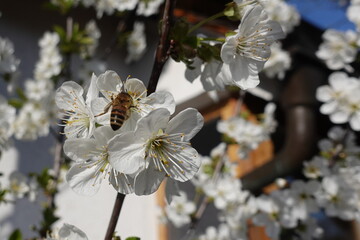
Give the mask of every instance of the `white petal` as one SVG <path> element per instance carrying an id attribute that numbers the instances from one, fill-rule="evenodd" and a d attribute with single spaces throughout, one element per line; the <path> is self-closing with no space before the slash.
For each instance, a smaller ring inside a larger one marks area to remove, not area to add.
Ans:
<path id="1" fill-rule="evenodd" d="M 111 127 L 107 126 L 103 126 L 96 128 L 96 130 L 94 132 L 94 136 L 96 141 L 96 145 L 99 146 L 107 146 L 109 140 L 115 136 L 117 132 L 113 131 Z"/>
<path id="2" fill-rule="evenodd" d="M 118 76 L 116 72 L 112 71 L 106 71 L 105 73 L 100 75 L 97 80 L 97 86 L 101 93 L 106 97 L 108 101 L 111 101 L 111 97 L 114 95 L 116 95 L 120 92 L 122 84 L 120 77 Z"/>
<path id="3" fill-rule="evenodd" d="M 178 151 L 174 152 L 169 151 L 168 156 L 168 165 L 165 166 L 167 172 L 172 179 L 183 182 L 190 180 L 198 171 L 200 167 L 201 163 L 201 159 L 198 155 L 197 151 L 190 146 L 188 146 Z"/>
<path id="4" fill-rule="evenodd" d="M 332 99 L 334 97 L 332 96 L 333 90 L 327 85 L 319 87 L 316 91 L 316 97 L 319 101 L 326 102 Z"/>
<path id="5" fill-rule="evenodd" d="M 344 123 L 348 121 L 349 119 L 350 114 L 348 112 L 342 111 L 337 111 L 333 113 L 330 116 L 330 120 L 334 123 Z"/>
<path id="6" fill-rule="evenodd" d="M 78 103 L 76 104 L 81 104 L 84 108 L 85 104 L 83 97 L 83 89 L 80 85 L 75 82 L 71 81 L 70 81 L 63 83 L 61 87 L 57 90 L 55 95 L 55 99 L 57 106 L 61 109 L 70 110 L 74 110 L 74 102 Z"/>
<path id="7" fill-rule="evenodd" d="M 157 133 L 159 129 L 162 129 L 166 127 L 170 117 L 170 113 L 167 109 L 161 108 L 159 108 L 149 113 L 149 114 L 138 121 L 137 127 L 135 131 L 135 135 L 138 137 L 142 137 L 147 138 L 155 133 Z"/>
<path id="8" fill-rule="evenodd" d="M 158 188 L 163 180 L 165 176 L 165 172 L 161 172 L 155 169 L 155 167 L 151 162 L 149 166 L 146 170 L 145 169 L 138 174 L 135 179 L 135 187 L 134 185 L 136 195 L 148 195 L 154 193 Z"/>
<path id="9" fill-rule="evenodd" d="M 196 109 L 192 108 L 188 108 L 179 113 L 173 118 L 169 121 L 168 128 L 167 126 L 166 131 L 168 134 L 177 133 L 181 133 L 185 134 L 184 141 L 188 141 L 194 136 L 198 133 L 203 126 L 204 122 L 204 120 L 202 116 Z"/>
<path id="10" fill-rule="evenodd" d="M 170 204 L 172 202 L 173 196 L 180 196 L 180 191 L 177 182 L 170 178 L 167 178 L 166 182 L 166 186 L 165 191 L 167 203 Z"/>
<path id="11" fill-rule="evenodd" d="M 118 135 L 113 138 L 109 141 L 108 147 L 108 151 L 109 157 L 108 159 L 112 167 L 116 170 L 122 173 L 128 174 L 132 174 L 139 170 L 145 163 L 144 159 L 145 155 L 144 150 L 145 152 L 144 142 L 141 142 L 141 139 L 136 139 L 133 132 L 126 132 Z"/>
<path id="12" fill-rule="evenodd" d="M 236 39 L 236 34 L 235 36 L 231 36 L 227 38 L 221 49 L 221 59 L 222 59 L 224 63 L 228 64 L 234 61 L 235 59 L 236 48 L 237 44 Z"/>
<path id="13" fill-rule="evenodd" d="M 97 98 L 99 93 L 99 90 L 96 83 L 97 79 L 97 76 L 93 73 L 91 78 L 89 88 L 87 92 L 86 99 L 86 104 L 89 105 L 93 99 Z"/>
<path id="14" fill-rule="evenodd" d="M 109 179 L 109 181 L 117 192 L 124 194 L 129 194 L 134 192 L 134 177 L 129 176 L 131 175 L 126 175 L 122 173 L 120 173 L 113 169 L 110 174 Z"/>
<path id="15" fill-rule="evenodd" d="M 173 96 L 170 92 L 161 91 L 153 93 L 146 98 L 146 101 L 141 102 L 148 105 L 149 105 L 153 108 L 152 109 L 162 108 L 166 108 L 170 113 L 171 114 L 173 114 L 175 110 L 175 101 Z"/>
<path id="16" fill-rule="evenodd" d="M 98 175 L 102 166 L 101 164 L 94 164 L 94 162 L 90 162 L 86 164 L 84 163 L 78 163 L 72 166 L 69 170 L 66 175 L 66 179 L 73 191 L 79 194 L 89 196 L 96 194 L 100 187 L 103 177 Z"/>
<path id="17" fill-rule="evenodd" d="M 145 97 L 146 95 L 147 90 L 144 84 L 141 80 L 135 78 L 131 78 L 126 81 L 125 86 L 126 91 L 132 96 L 136 96 L 134 97 L 136 98 L 140 96 Z"/>
<path id="18" fill-rule="evenodd" d="M 352 129 L 356 131 L 360 131 L 360 113 L 359 111 L 355 113 L 354 114 L 351 118 L 350 121 L 350 125 Z"/>
<path id="19" fill-rule="evenodd" d="M 81 161 L 86 160 L 92 157 L 94 155 L 90 154 L 96 147 L 96 143 L 94 139 L 80 138 L 78 139 L 67 139 L 64 144 L 63 148 L 66 155 L 71 159 L 75 161 Z"/>
<path id="20" fill-rule="evenodd" d="M 60 229 L 58 233 L 60 238 L 62 239 L 75 240 L 88 240 L 88 239 L 85 233 L 78 228 L 72 225 L 64 223 L 64 224 Z"/>

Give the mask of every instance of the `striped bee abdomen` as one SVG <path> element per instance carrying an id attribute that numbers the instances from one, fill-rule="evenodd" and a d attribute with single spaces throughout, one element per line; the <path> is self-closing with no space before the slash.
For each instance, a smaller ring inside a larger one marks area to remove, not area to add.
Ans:
<path id="1" fill-rule="evenodd" d="M 128 114 L 126 109 L 118 108 L 113 108 L 111 112 L 110 119 L 110 125 L 114 131 L 119 129 L 123 124 L 126 119 Z"/>

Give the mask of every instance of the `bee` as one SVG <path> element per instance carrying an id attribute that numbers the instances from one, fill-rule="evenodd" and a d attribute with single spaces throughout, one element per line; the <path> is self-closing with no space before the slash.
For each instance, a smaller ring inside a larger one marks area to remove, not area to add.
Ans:
<path id="1" fill-rule="evenodd" d="M 119 129 L 123 124 L 130 116 L 131 111 L 130 110 L 133 106 L 133 100 L 130 94 L 126 92 L 124 86 L 125 84 L 123 83 L 121 91 L 119 92 L 115 98 L 111 96 L 111 102 L 107 105 L 105 107 L 103 113 L 101 113 L 95 116 L 95 117 L 103 115 L 107 113 L 110 109 L 112 107 L 110 115 L 110 124 L 111 128 L 115 131 Z"/>

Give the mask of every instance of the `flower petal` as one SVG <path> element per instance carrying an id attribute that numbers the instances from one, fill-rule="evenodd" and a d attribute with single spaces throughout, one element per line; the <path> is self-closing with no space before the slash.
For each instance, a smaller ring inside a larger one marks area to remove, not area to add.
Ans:
<path id="1" fill-rule="evenodd" d="M 196 109 L 192 108 L 187 108 L 178 114 L 173 118 L 169 121 L 168 128 L 167 126 L 166 131 L 168 134 L 177 133 L 181 133 L 185 134 L 184 141 L 189 141 L 192 137 L 198 133 L 203 126 L 204 122 L 204 120 L 201 114 Z"/>
<path id="2" fill-rule="evenodd" d="M 147 93 L 146 95 L 147 90 L 144 84 L 141 80 L 134 78 L 129 78 L 125 83 L 125 90 L 132 96 L 136 98 L 141 97 L 146 97 Z"/>
<path id="3" fill-rule="evenodd" d="M 149 108 L 147 113 L 149 113 L 151 109 L 152 110 L 160 108 L 165 108 L 171 113 L 169 114 L 173 114 L 175 110 L 175 101 L 173 95 L 169 92 L 161 91 L 150 94 L 145 101 L 142 101 L 142 104 L 143 103 L 150 106 L 150 109 Z"/>
<path id="4" fill-rule="evenodd" d="M 143 137 L 143 138 L 147 138 L 154 134 L 155 133 L 157 133 L 159 129 L 162 129 L 166 127 L 170 117 L 170 113 L 167 109 L 163 108 L 158 108 L 160 109 L 156 109 L 149 113 L 149 114 L 138 121 L 137 127 L 135 131 L 135 135 L 140 138 Z"/>
<path id="5" fill-rule="evenodd" d="M 113 71 L 106 71 L 106 72 L 100 75 L 97 80 L 97 86 L 101 93 L 106 97 L 108 101 L 111 101 L 112 96 L 116 95 L 120 92 L 122 84 L 121 80 L 117 73 Z"/>
<path id="6" fill-rule="evenodd" d="M 100 187 L 103 177 L 99 176 L 100 169 L 103 167 L 101 164 L 96 164 L 95 165 L 93 161 L 88 163 L 77 163 L 72 166 L 69 170 L 66 175 L 66 179 L 73 191 L 79 194 L 89 196 L 96 194 Z"/>
<path id="7" fill-rule="evenodd" d="M 150 164 L 148 168 L 144 170 L 137 174 L 135 178 L 135 184 L 134 188 L 136 196 L 137 195 L 148 195 L 154 193 L 159 187 L 161 183 L 165 177 L 165 172 L 156 170 L 155 167 L 151 161 Z"/>
<path id="8" fill-rule="evenodd" d="M 127 174 L 132 174 L 139 170 L 145 163 L 144 157 L 145 155 L 144 150 L 145 152 L 144 143 L 140 139 L 136 138 L 133 132 L 126 132 L 118 135 L 113 138 L 109 141 L 108 148 L 108 152 L 109 156 L 108 159 L 112 167 L 116 170 L 122 173 Z"/>
<path id="9" fill-rule="evenodd" d="M 67 139 L 64 144 L 63 148 L 66 155 L 71 159 L 75 161 L 82 161 L 87 160 L 93 156 L 90 152 L 93 152 L 96 147 L 96 143 L 95 139 L 80 138 L 78 139 Z"/>
<path id="10" fill-rule="evenodd" d="M 112 169 L 112 170 L 109 177 L 109 181 L 117 192 L 124 194 L 129 194 L 134 192 L 134 177 L 132 177 L 129 175 L 124 174 Z"/>

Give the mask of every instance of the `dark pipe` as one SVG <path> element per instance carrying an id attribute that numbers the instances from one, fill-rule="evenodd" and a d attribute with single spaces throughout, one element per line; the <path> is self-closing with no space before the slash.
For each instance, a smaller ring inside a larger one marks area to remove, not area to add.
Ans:
<path id="1" fill-rule="evenodd" d="M 273 182 L 276 178 L 286 176 L 296 169 L 301 167 L 303 161 L 310 158 L 315 153 L 317 136 L 316 129 L 316 117 L 318 109 L 318 104 L 315 98 L 316 88 L 323 82 L 326 75 L 320 69 L 309 66 L 302 66 L 292 74 L 281 95 L 280 100 L 280 106 L 284 112 L 286 121 L 285 132 L 285 139 L 284 144 L 280 151 L 276 155 L 273 160 L 256 169 L 242 178 L 243 188 L 252 191 L 256 191 Z"/>

